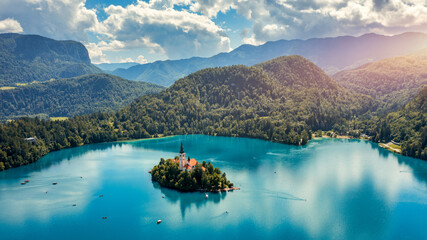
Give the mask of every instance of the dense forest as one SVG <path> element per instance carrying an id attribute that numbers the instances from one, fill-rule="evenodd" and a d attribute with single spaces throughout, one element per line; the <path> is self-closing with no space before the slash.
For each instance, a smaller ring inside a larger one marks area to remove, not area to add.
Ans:
<path id="1" fill-rule="evenodd" d="M 367 132 L 374 138 L 372 140 L 376 142 L 381 141 L 387 142 L 393 140 L 393 141 L 402 143 L 402 154 L 405 155 L 427 160 L 427 125 L 426 127 L 427 119 L 427 87 L 424 87 L 420 93 L 414 99 L 401 109 L 395 112 L 390 113 L 383 118 L 376 117 L 368 120 L 361 124 L 367 128 Z"/>
<path id="2" fill-rule="evenodd" d="M 156 93 L 164 89 L 162 87 L 149 83 L 126 80 L 116 76 L 107 74 L 95 74 L 93 75 L 86 75 L 74 78 L 54 80 L 40 83 L 34 83 L 23 86 L 18 86 L 13 89 L 5 90 L 0 90 L 0 120 L 11 119 L 21 115 L 22 116 L 41 114 L 52 117 L 69 117 L 96 112 L 109 112 L 116 111 L 132 102 L 133 100 L 146 94 Z"/>
<path id="3" fill-rule="evenodd" d="M 412 103 L 400 111 L 389 114 L 386 118 L 378 117 L 372 118 L 370 113 L 378 107 L 377 102 L 367 95 L 353 93 L 340 86 L 315 65 L 306 59 L 298 56 L 290 56 L 275 59 L 252 67 L 238 66 L 204 69 L 179 80 L 169 88 L 156 94 L 144 95 L 126 107 L 114 113 L 99 113 L 74 117 L 64 121 L 47 121 L 36 119 L 25 118 L 5 123 L 0 128 L 0 167 L 5 168 L 15 167 L 33 162 L 48 152 L 84 144 L 129 139 L 155 137 L 159 135 L 198 134 L 247 137 L 258 138 L 276 142 L 299 145 L 305 145 L 316 130 L 334 130 L 345 133 L 351 130 L 355 132 L 363 132 L 373 136 L 375 141 L 396 138 L 395 134 L 403 131 L 406 135 L 400 139 L 404 145 L 403 149 L 415 148 L 425 148 L 425 127 L 425 91 Z M 398 126 L 402 124 L 403 118 L 413 121 L 414 125 L 399 131 Z M 417 157 L 424 157 L 419 151 L 404 150 L 404 154 Z M 35 144 L 25 142 L 24 138 L 37 136 Z M 384 121 L 390 132 L 380 129 Z"/>
<path id="4" fill-rule="evenodd" d="M 83 144 L 122 139 L 130 139 L 150 137 L 162 134 L 169 135 L 198 133 L 211 135 L 253 137 L 278 142 L 299 145 L 306 144 L 311 137 L 313 129 L 330 129 L 337 125 L 344 124 L 347 120 L 367 111 L 375 104 L 370 97 L 356 95 L 342 88 L 314 64 L 299 56 L 291 56 L 276 59 L 255 67 L 237 66 L 207 69 L 197 72 L 177 81 L 173 86 L 157 94 L 143 96 L 118 112 L 78 116 L 62 122 L 56 121 L 44 121 L 26 118 L 6 123 L 0 129 L 1 161 L 6 169 L 35 161 L 41 156 L 51 151 Z M 37 136 L 36 145 L 27 144 L 23 139 L 32 136 Z"/>
<path id="5" fill-rule="evenodd" d="M 26 35 L 8 33 L 4 34 L 0 34 L 0 87 L 8 86 L 12 87 L 19 83 L 29 83 L 35 81 L 47 81 L 51 79 L 66 78 L 74 77 L 86 74 L 101 73 L 100 69 L 91 64 L 87 49 L 81 43 L 73 41 L 58 41 L 36 35 Z"/>
<path id="6" fill-rule="evenodd" d="M 343 71 L 336 74 L 332 77 L 346 88 L 353 91 L 371 96 L 377 99 L 380 103 L 378 113 L 386 113 L 398 110 L 412 100 L 427 83 L 427 48 L 414 54 L 386 59 L 368 64 L 355 69 Z"/>
<path id="7" fill-rule="evenodd" d="M 162 186 L 183 191 L 212 190 L 216 190 L 233 187 L 233 183 L 226 179 L 226 174 L 221 172 L 219 168 L 214 167 L 212 163 L 203 161 L 201 164 L 197 164 L 192 171 L 179 171 L 179 164 L 171 159 L 164 160 L 162 157 L 158 165 L 154 166 L 152 170 L 151 169 L 152 180 L 158 182 Z"/>

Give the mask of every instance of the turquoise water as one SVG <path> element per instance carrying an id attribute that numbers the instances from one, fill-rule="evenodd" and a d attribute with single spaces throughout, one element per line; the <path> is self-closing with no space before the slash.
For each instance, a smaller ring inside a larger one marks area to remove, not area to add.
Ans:
<path id="1" fill-rule="evenodd" d="M 0 239 L 228 239 L 414 239 L 427 239 L 427 162 L 390 153 L 367 141 L 330 139 L 314 140 L 304 147 L 291 146 L 252 139 L 193 135 L 141 141 L 90 145 L 51 153 L 35 164 L 0 172 Z M 178 155 L 181 140 L 187 155 L 200 161 L 210 161 L 227 173 L 227 177 L 242 190 L 219 194 L 210 193 L 208 200 L 203 193 L 183 193 L 161 188 L 152 182 L 148 172 L 162 157 L 167 158 Z M 19 184 L 27 179 L 31 181 L 25 185 Z M 155 224 L 158 219 L 163 220 L 161 224 Z"/>

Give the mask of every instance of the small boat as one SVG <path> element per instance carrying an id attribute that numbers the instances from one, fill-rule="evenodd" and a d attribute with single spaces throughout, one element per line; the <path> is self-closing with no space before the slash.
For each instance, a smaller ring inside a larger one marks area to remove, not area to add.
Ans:
<path id="1" fill-rule="evenodd" d="M 150 170 L 150 171 L 147 172 L 151 174 L 151 172 L 153 171 Z"/>
<path id="2" fill-rule="evenodd" d="M 165 198 L 165 196 L 162 196 L 162 198 Z"/>
<path id="3" fill-rule="evenodd" d="M 76 204 L 71 205 L 74 206 L 76 206 Z"/>
<path id="4" fill-rule="evenodd" d="M 22 182 L 21 185 L 25 185 L 26 183 L 27 182 Z"/>
<path id="5" fill-rule="evenodd" d="M 25 183 L 28 183 L 29 181 L 30 180 L 25 180 Z"/>
<path id="6" fill-rule="evenodd" d="M 208 198 L 208 195 L 206 193 L 205 197 Z"/>
<path id="7" fill-rule="evenodd" d="M 159 224 L 163 221 L 161 220 L 157 220 L 157 222 L 155 223 Z"/>
<path id="8" fill-rule="evenodd" d="M 53 182 L 52 185 L 57 185 L 57 182 Z"/>
<path id="9" fill-rule="evenodd" d="M 106 217 L 102 217 L 103 220 L 104 218 L 104 220 L 108 218 Z"/>
<path id="10" fill-rule="evenodd" d="M 103 197 L 103 195 L 99 195 L 99 197 Z"/>

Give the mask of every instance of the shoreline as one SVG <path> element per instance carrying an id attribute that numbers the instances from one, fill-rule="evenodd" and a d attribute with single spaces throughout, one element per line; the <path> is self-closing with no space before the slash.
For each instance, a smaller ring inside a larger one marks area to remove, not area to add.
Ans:
<path id="1" fill-rule="evenodd" d="M 34 163 L 35 163 L 43 157 L 49 154 L 50 153 L 67 149 L 70 149 L 78 147 L 86 146 L 94 144 L 98 144 L 119 143 L 123 143 L 127 142 L 129 143 L 143 141 L 147 141 L 151 140 L 168 138 L 180 136 L 199 135 L 209 136 L 213 136 L 215 135 L 197 134 L 187 134 L 185 135 L 171 135 L 155 137 L 146 138 L 132 139 L 125 139 L 114 141 L 99 142 L 97 143 L 82 144 L 78 146 L 74 147 L 65 148 L 53 151 L 51 151 L 46 154 L 42 156 L 34 162 L 16 167 L 8 168 L 9 169 L 0 170 L 0 172 L 5 171 Z M 318 137 L 312 137 L 305 145 L 309 144 L 311 140 L 328 139 L 345 139 L 364 140 L 368 140 L 369 142 L 369 139 L 361 138 L 356 138 L 349 136 L 345 135 L 334 138 L 324 135 L 326 136 Z M 305 146 L 303 145 L 295 145 L 277 142 L 263 139 L 259 138 L 241 137 L 231 136 L 219 136 L 222 137 L 241 138 L 245 138 L 256 139 L 271 142 L 288 145 L 293 146 Z M 386 148 L 381 146 L 380 143 L 376 143 L 378 146 L 398 155 L 403 156 L 401 153 L 390 149 L 391 148 Z M 415 158 L 416 159 L 422 160 L 423 159 Z"/>

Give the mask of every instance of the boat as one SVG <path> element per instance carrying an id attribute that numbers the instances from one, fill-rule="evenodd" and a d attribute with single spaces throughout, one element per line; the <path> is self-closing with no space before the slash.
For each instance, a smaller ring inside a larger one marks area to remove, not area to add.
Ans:
<path id="1" fill-rule="evenodd" d="M 57 185 L 57 182 L 53 182 L 52 185 Z"/>
<path id="2" fill-rule="evenodd" d="M 155 223 L 159 224 L 163 221 L 161 220 L 157 220 L 157 222 Z"/>
<path id="3" fill-rule="evenodd" d="M 103 195 L 99 195 L 99 197 L 103 197 Z"/>
<path id="4" fill-rule="evenodd" d="M 153 171 L 150 170 L 150 171 L 147 172 L 151 174 L 151 172 Z"/>
<path id="5" fill-rule="evenodd" d="M 102 219 L 107 219 L 107 217 L 102 217 Z"/>
<path id="6" fill-rule="evenodd" d="M 30 180 L 25 180 L 25 183 L 28 183 L 29 181 Z"/>
<path id="7" fill-rule="evenodd" d="M 26 183 L 27 182 L 22 182 L 21 185 L 25 185 Z"/>
<path id="8" fill-rule="evenodd" d="M 205 195 L 207 199 L 208 197 L 207 193 L 206 195 Z"/>
<path id="9" fill-rule="evenodd" d="M 76 204 L 71 205 L 74 206 L 76 206 Z"/>
<path id="10" fill-rule="evenodd" d="M 162 198 L 165 198 L 165 196 L 162 196 Z"/>

